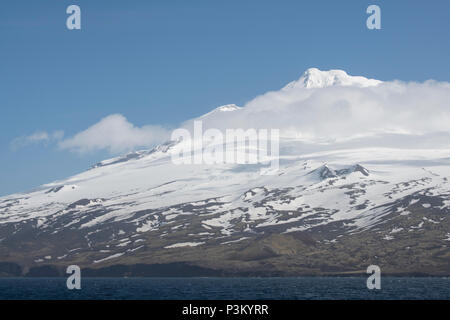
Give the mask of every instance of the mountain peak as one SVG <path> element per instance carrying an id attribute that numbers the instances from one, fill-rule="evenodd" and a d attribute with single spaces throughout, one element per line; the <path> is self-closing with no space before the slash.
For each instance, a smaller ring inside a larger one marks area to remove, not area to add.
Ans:
<path id="1" fill-rule="evenodd" d="M 242 108 L 234 104 L 228 104 L 216 108 L 215 111 L 219 111 L 224 112 L 234 111 Z"/>
<path id="2" fill-rule="evenodd" d="M 203 118 L 211 115 L 214 114 L 222 112 L 229 112 L 239 110 L 243 108 L 233 104 L 226 104 L 228 105 L 223 105 L 216 108 L 200 117 L 201 118 Z"/>
<path id="3" fill-rule="evenodd" d="M 324 164 L 310 172 L 309 174 L 315 174 L 322 180 L 324 180 L 330 178 L 336 178 L 341 176 L 345 176 L 349 175 L 353 173 L 357 173 L 361 174 L 365 176 L 369 176 L 369 170 L 358 164 L 357 164 L 350 166 L 342 167 L 339 169 L 334 169 L 329 166 L 326 164 Z"/>
<path id="4" fill-rule="evenodd" d="M 285 90 L 289 90 L 297 88 L 323 88 L 333 86 L 349 86 L 364 87 L 375 86 L 383 82 L 378 80 L 373 79 L 369 79 L 361 76 L 354 76 L 348 75 L 345 71 L 341 70 L 336 70 L 322 71 L 316 68 L 308 68 L 302 75 L 298 80 L 291 82 L 282 89 Z"/>

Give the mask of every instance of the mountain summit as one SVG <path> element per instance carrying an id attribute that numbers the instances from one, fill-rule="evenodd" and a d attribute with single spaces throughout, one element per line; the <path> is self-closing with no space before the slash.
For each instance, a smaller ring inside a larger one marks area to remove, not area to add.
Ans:
<path id="1" fill-rule="evenodd" d="M 226 112 L 230 112 L 242 109 L 242 107 L 240 107 L 234 104 L 226 104 L 228 105 L 223 105 L 218 107 L 207 113 L 199 117 L 199 119 L 201 119 L 212 115 L 215 114 Z"/>
<path id="2" fill-rule="evenodd" d="M 310 68 L 304 72 L 302 76 L 297 80 L 291 82 L 284 87 L 283 90 L 290 90 L 296 88 L 321 88 L 333 86 L 349 86 L 366 87 L 379 85 L 382 81 L 377 80 L 373 79 L 369 79 L 361 76 L 354 76 L 348 75 L 345 71 L 341 70 L 336 70 L 322 71 L 316 68 Z"/>

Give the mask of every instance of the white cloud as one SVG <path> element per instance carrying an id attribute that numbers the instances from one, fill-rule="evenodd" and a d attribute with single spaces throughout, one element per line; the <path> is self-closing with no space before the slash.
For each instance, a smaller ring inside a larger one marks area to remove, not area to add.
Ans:
<path id="1" fill-rule="evenodd" d="M 97 123 L 72 137 L 59 142 L 59 148 L 81 153 L 100 150 L 107 150 L 112 153 L 119 153 L 129 151 L 141 147 L 148 147 L 164 141 L 170 136 L 170 132 L 166 129 L 160 126 L 147 125 L 142 127 L 137 127 L 128 121 L 123 115 L 117 114 L 113 114 L 102 119 Z"/>
<path id="2" fill-rule="evenodd" d="M 407 83 L 396 81 L 392 81 L 369 87 L 333 86 L 322 88 L 295 88 L 291 90 L 281 90 L 267 93 L 257 97 L 249 102 L 241 109 L 211 117 L 205 120 L 203 124 L 204 130 L 208 128 L 218 128 L 223 130 L 229 128 L 275 128 L 280 129 L 282 135 L 299 138 L 309 142 L 330 142 L 355 140 L 365 137 L 400 135 L 412 137 L 410 143 L 418 136 L 432 135 L 436 138 L 436 133 L 443 133 L 447 137 L 450 132 L 450 83 L 444 82 L 429 81 L 422 83 Z M 192 125 L 192 121 L 188 121 L 183 125 L 189 129 Z"/>
<path id="3" fill-rule="evenodd" d="M 49 133 L 45 131 L 39 131 L 27 136 L 23 136 L 16 138 L 11 142 L 11 146 L 15 149 L 33 144 L 38 144 L 40 143 L 47 144 L 51 142 L 58 141 L 62 139 L 64 135 L 64 131 L 56 131 L 52 133 Z"/>

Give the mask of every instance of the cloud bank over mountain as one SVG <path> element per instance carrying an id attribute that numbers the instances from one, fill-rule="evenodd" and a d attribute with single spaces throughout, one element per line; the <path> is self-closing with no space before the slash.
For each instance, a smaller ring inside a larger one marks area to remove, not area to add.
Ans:
<path id="1" fill-rule="evenodd" d="M 324 72 L 311 68 L 300 79 L 289 84 L 281 90 L 266 93 L 248 102 L 243 108 L 206 119 L 205 128 L 279 128 L 283 135 L 311 142 L 328 142 L 345 141 L 386 134 L 394 134 L 418 136 L 441 132 L 450 133 L 450 83 L 445 82 L 427 81 L 423 83 L 407 83 L 398 81 L 386 82 L 351 76 L 342 71 L 335 70 Z M 190 121 L 184 125 L 190 127 Z"/>
<path id="2" fill-rule="evenodd" d="M 430 80 L 422 83 L 394 81 L 384 82 L 359 76 L 351 76 L 341 70 L 321 71 L 315 68 L 310 68 L 298 79 L 289 83 L 282 89 L 265 93 L 248 102 L 242 108 L 235 105 L 222 106 L 200 117 L 183 122 L 180 127 L 192 129 L 194 120 L 202 120 L 204 129 L 215 128 L 221 130 L 241 128 L 246 129 L 279 129 L 282 136 L 298 139 L 308 143 L 347 143 L 350 147 L 352 142 L 360 144 L 362 139 L 382 145 L 388 146 L 395 143 L 404 147 L 420 145 L 431 147 L 448 146 L 450 133 L 450 83 Z M 87 129 L 63 140 L 62 135 L 56 136 L 41 132 L 28 137 L 18 138 L 15 143 L 23 145 L 34 142 L 51 141 L 59 140 L 58 144 L 61 149 L 82 153 L 105 149 L 115 154 L 143 147 L 149 147 L 169 139 L 171 130 L 160 125 L 149 125 L 138 127 L 129 122 L 123 115 L 113 113 Z"/>

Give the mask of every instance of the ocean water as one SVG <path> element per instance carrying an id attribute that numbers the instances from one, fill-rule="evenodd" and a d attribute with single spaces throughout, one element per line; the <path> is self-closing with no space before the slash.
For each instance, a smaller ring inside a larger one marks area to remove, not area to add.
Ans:
<path id="1" fill-rule="evenodd" d="M 358 277 L 300 277 L 296 278 L 81 278 L 81 290 L 67 290 L 66 278 L 0 278 L 0 299 L 81 299 L 120 300 L 124 299 L 175 300 L 195 300 L 199 299 L 226 300 L 269 300 L 274 299 L 291 300 L 370 299 L 450 299 L 450 278 L 408 278 L 382 277 L 380 290 L 369 290 L 366 286 L 366 278 Z"/>

